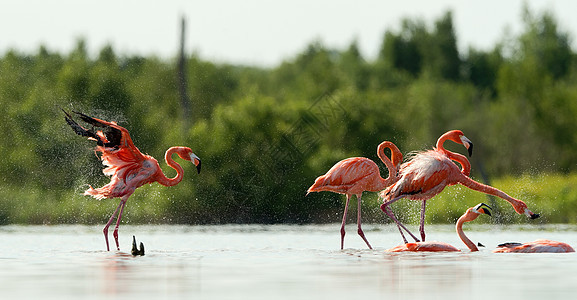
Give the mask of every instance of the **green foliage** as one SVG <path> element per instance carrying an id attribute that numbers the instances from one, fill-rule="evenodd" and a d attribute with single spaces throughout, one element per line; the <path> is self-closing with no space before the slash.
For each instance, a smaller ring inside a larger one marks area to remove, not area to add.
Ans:
<path id="1" fill-rule="evenodd" d="M 396 34 L 386 31 L 379 59 L 383 61 L 390 68 L 405 71 L 414 76 L 424 73 L 433 78 L 441 78 L 451 80 L 456 80 L 460 79 L 460 75 L 461 63 L 457 47 L 457 42 L 453 26 L 451 13 L 447 12 L 444 16 L 435 23 L 434 30 L 428 30 L 423 22 L 405 19 L 402 23 L 402 29 L 400 33 Z"/>
<path id="2" fill-rule="evenodd" d="M 569 44 L 570 34 L 561 30 L 551 13 L 535 14 L 524 11 L 524 32 L 487 50 L 469 49 L 467 54 L 459 54 L 451 12 L 446 13 L 430 26 L 419 20 L 404 20 L 399 32 L 386 31 L 377 60 L 368 62 L 361 54 L 355 40 L 344 50 L 330 49 L 315 40 L 300 53 L 271 69 L 212 63 L 194 54 L 187 58 L 188 91 L 192 104 L 192 120 L 185 120 L 180 105 L 175 63 L 154 57 L 118 56 L 111 46 L 105 46 L 96 57 L 89 57 L 83 40 L 68 54 L 54 53 L 42 46 L 36 54 L 24 54 L 12 49 L 0 57 L 0 133 L 0 223 L 82 223 L 104 222 L 117 204 L 117 200 L 96 201 L 81 195 L 87 184 L 97 186 L 107 183 L 89 142 L 75 135 L 66 125 L 60 108 L 76 110 L 125 125 L 140 150 L 160 159 L 169 145 L 188 145 L 203 160 L 203 172 L 197 175 L 192 165 L 182 161 L 186 178 L 176 187 L 166 188 L 156 184 L 139 188 L 128 203 L 126 221 L 142 223 L 275 223 L 338 222 L 345 197 L 327 192 L 305 195 L 307 188 L 340 159 L 362 155 L 377 161 L 376 146 L 385 139 L 396 143 L 403 153 L 431 148 L 439 135 L 450 129 L 462 129 L 475 143 L 472 177 L 489 176 L 495 186 L 527 202 L 533 210 L 543 213 L 545 221 L 577 223 L 574 212 L 577 202 L 575 170 L 576 166 L 577 64 Z M 429 222 L 453 222 L 466 208 L 487 199 L 483 194 L 452 186 L 429 203 Z M 366 193 L 362 200 L 366 219 L 382 223 L 383 217 L 376 194 Z M 417 223 L 419 205 L 412 201 L 399 201 L 394 208 L 401 219 Z M 504 222 L 525 222 L 522 216 L 515 215 L 507 204 L 497 198 L 494 204 Z M 462 148 L 448 142 L 448 149 L 463 152 Z M 175 172 L 161 163 L 165 172 L 171 177 Z"/>

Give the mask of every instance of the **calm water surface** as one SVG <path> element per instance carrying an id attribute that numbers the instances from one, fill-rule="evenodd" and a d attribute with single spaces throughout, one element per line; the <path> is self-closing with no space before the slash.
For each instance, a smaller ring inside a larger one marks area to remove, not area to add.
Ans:
<path id="1" fill-rule="evenodd" d="M 389 254 L 382 251 L 400 243 L 400 237 L 393 226 L 364 225 L 366 235 L 376 249 L 368 250 L 356 233 L 356 226 L 347 227 L 346 250 L 340 251 L 339 224 L 325 225 L 289 226 L 282 225 L 266 226 L 250 225 L 200 226 L 120 226 L 121 251 L 104 251 L 105 245 L 100 226 L 0 226 L 0 298 L 6 299 L 366 299 L 370 297 L 384 299 L 453 299 L 466 297 L 476 299 L 527 299 L 573 297 L 577 278 L 577 254 L 494 254 L 490 252 L 497 244 L 507 241 L 530 241 L 540 238 L 557 239 L 577 247 L 577 226 L 483 226 L 465 227 L 472 240 L 482 242 L 486 247 L 477 253 L 419 253 Z M 465 246 L 459 241 L 452 226 L 436 226 L 428 225 L 427 239 L 445 241 L 465 250 Z M 130 254 L 132 234 L 146 245 L 146 256 L 132 258 Z"/>

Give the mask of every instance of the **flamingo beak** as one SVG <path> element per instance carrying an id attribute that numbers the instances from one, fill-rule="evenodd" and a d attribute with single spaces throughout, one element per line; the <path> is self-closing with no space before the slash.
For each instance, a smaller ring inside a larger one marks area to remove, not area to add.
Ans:
<path id="1" fill-rule="evenodd" d="M 200 158 L 193 153 L 190 154 L 190 159 L 195 165 L 197 169 L 198 174 L 200 173 L 201 169 L 201 162 Z"/>
<path id="2" fill-rule="evenodd" d="M 473 145 L 472 141 L 469 140 L 466 136 L 462 135 L 460 138 L 461 141 L 463 145 L 467 148 L 469 156 L 470 158 L 472 155 L 473 149 Z"/>
<path id="3" fill-rule="evenodd" d="M 491 216 L 491 212 L 487 209 L 486 208 L 482 208 L 478 210 L 480 211 L 479 212 L 486 214 L 490 216 Z"/>
<path id="4" fill-rule="evenodd" d="M 540 217 L 540 214 L 537 214 L 530 211 L 529 209 L 525 208 L 525 210 L 524 214 L 531 219 L 536 219 Z"/>
<path id="5" fill-rule="evenodd" d="M 488 205 L 484 203 L 481 203 L 474 207 L 474 208 L 478 213 L 482 213 L 491 216 L 491 212 L 490 209 L 491 209 Z"/>

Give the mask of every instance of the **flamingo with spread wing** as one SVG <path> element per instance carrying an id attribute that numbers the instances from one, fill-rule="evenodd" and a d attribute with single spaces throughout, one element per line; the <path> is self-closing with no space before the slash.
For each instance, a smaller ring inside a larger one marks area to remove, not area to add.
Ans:
<path id="1" fill-rule="evenodd" d="M 119 251 L 118 230 L 124 208 L 128 199 L 137 188 L 145 184 L 156 182 L 165 186 L 173 186 L 179 183 L 183 178 L 183 168 L 171 158 L 174 153 L 182 159 L 193 162 L 200 174 L 201 166 L 201 160 L 187 147 L 170 147 L 165 154 L 166 163 L 177 171 L 177 175 L 173 178 L 169 178 L 164 175 L 156 159 L 151 156 L 141 153 L 133 143 L 128 131 L 114 122 L 110 122 L 94 118 L 78 112 L 73 112 L 92 128 L 86 128 L 78 124 L 68 112 L 64 111 L 66 121 L 78 135 L 85 136 L 90 140 L 94 140 L 97 144 L 94 152 L 100 152 L 102 163 L 107 167 L 103 170 L 104 174 L 111 177 L 111 181 L 104 186 L 96 189 L 91 186 L 85 191 L 83 195 L 90 195 L 99 200 L 107 198 L 121 198 L 121 201 L 103 229 L 106 242 L 107 251 L 110 250 L 108 239 L 108 229 L 118 213 L 115 229 L 113 234 L 117 248 Z"/>

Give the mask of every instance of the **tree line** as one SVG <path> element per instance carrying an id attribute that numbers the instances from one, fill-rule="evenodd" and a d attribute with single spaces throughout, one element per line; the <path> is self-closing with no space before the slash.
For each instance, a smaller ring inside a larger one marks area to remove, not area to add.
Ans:
<path id="1" fill-rule="evenodd" d="M 400 30 L 384 32 L 378 57 L 370 61 L 362 56 L 355 40 L 345 49 L 330 49 L 320 41 L 313 41 L 299 53 L 274 67 L 266 68 L 209 62 L 194 54 L 186 58 L 187 92 L 192 104 L 190 116 L 185 120 L 179 99 L 176 60 L 116 54 L 111 46 L 103 47 L 96 57 L 88 56 L 84 40 L 78 41 L 74 50 L 65 54 L 53 52 L 42 46 L 33 54 L 11 50 L 0 56 L 0 157 L 0 223 L 20 223 L 99 222 L 105 211 L 80 194 L 87 184 L 98 186 L 109 180 L 101 174 L 102 166 L 91 150 L 91 144 L 78 137 L 67 127 L 60 109 L 75 110 L 103 119 L 115 121 L 128 129 L 140 150 L 160 159 L 168 146 L 187 145 L 203 160 L 203 172 L 197 176 L 192 167 L 183 162 L 186 177 L 181 184 L 171 188 L 145 187 L 134 194 L 133 220 L 140 222 L 199 223 L 299 223 L 335 221 L 342 208 L 341 197 L 327 193 L 316 193 L 305 197 L 306 189 L 335 163 L 346 157 L 363 156 L 376 160 L 376 146 L 383 140 L 393 141 L 404 153 L 431 148 L 442 133 L 452 129 L 461 129 L 475 144 L 472 176 L 480 181 L 513 176 L 548 174 L 570 175 L 576 168 L 577 60 L 570 44 L 570 33 L 560 27 L 550 12 L 535 13 L 524 8 L 522 34 L 505 37 L 491 49 L 459 51 L 451 12 L 447 12 L 430 25 L 418 19 L 404 19 Z M 376 195 L 364 205 L 378 209 Z M 459 147 L 447 144 L 448 149 L 463 152 Z M 167 174 L 174 172 L 160 162 Z"/>

